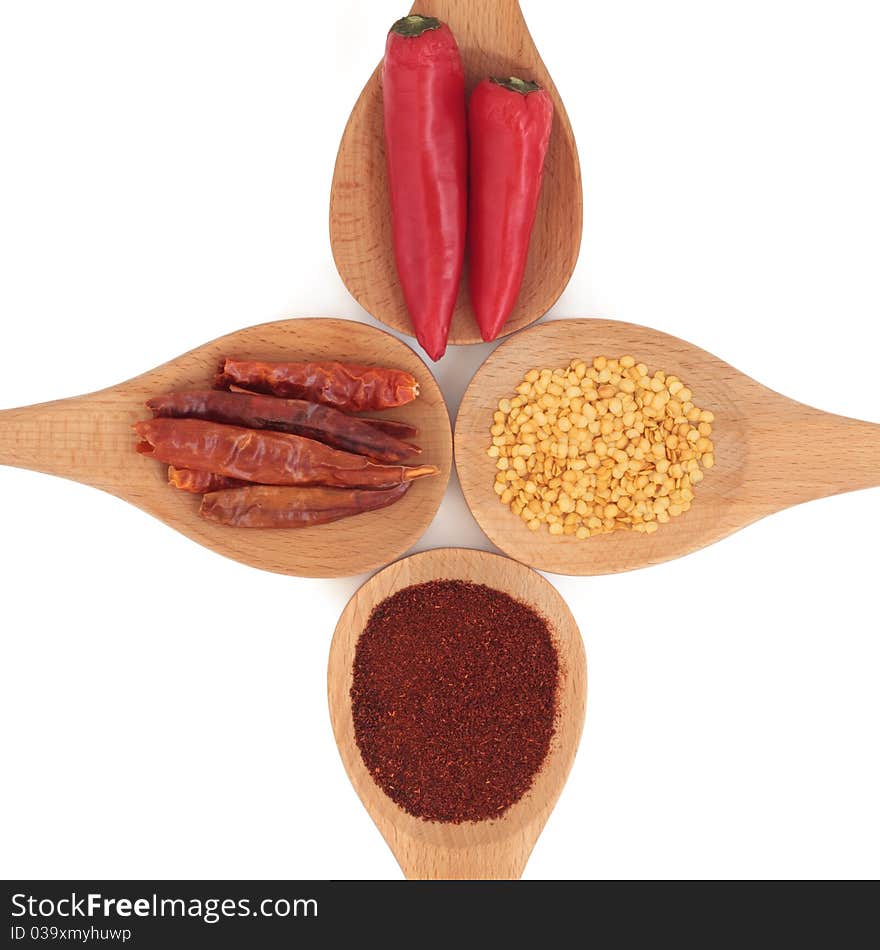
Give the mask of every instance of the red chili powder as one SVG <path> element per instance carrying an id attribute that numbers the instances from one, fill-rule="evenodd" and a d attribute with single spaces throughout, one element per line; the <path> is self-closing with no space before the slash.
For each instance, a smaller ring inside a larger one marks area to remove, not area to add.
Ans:
<path id="1" fill-rule="evenodd" d="M 557 653 L 546 621 L 529 607 L 498 590 L 458 580 L 442 580 L 407 587 L 383 601 L 373 611 L 356 647 L 351 695 L 355 737 L 365 765 L 384 792 L 411 815 L 432 821 L 457 823 L 497 818 L 528 791 L 548 752 L 554 729 L 559 666 Z"/>

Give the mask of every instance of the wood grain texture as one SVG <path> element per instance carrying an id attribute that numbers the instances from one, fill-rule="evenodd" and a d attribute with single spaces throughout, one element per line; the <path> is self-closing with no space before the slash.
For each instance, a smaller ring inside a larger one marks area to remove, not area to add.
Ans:
<path id="1" fill-rule="evenodd" d="M 131 502 L 192 539 L 228 557 L 273 572 L 300 576 L 333 577 L 367 572 L 401 555 L 418 540 L 433 518 L 445 490 L 452 463 L 451 433 L 448 415 L 441 392 L 427 367 L 410 348 L 385 332 L 352 321 L 324 318 L 308 318 L 273 322 L 238 331 L 200 347 L 130 381 L 90 395 L 0 412 L 0 464 L 36 470 L 86 483 Z M 416 376 L 422 394 L 412 404 L 380 414 L 419 427 L 420 461 L 438 466 L 440 475 L 418 480 L 401 501 L 383 510 L 365 513 L 335 523 L 294 530 L 234 528 L 208 522 L 198 515 L 200 497 L 174 490 L 167 483 L 167 467 L 133 451 L 137 439 L 130 427 L 137 420 L 151 418 L 143 403 L 150 397 L 177 390 L 210 387 L 222 355 L 274 360 L 330 359 L 404 369 Z"/>
<path id="2" fill-rule="evenodd" d="M 458 476 L 470 510 L 491 541 L 508 555 L 539 569 L 563 574 L 594 575 L 632 570 L 685 555 L 714 542 L 775 511 L 825 496 L 880 485 L 880 426 L 819 411 L 778 394 L 690 343 L 645 327 L 603 320 L 554 320 L 525 331 L 498 347 L 478 371 L 461 401 L 455 428 L 455 455 Z M 531 530 L 500 501 L 492 489 L 497 466 L 485 453 L 491 442 L 489 431 L 499 398 L 510 397 L 529 369 L 566 367 L 572 358 L 591 359 L 599 354 L 611 357 L 631 355 L 655 370 L 677 375 L 693 390 L 695 404 L 716 414 L 712 435 L 716 463 L 697 487 L 691 510 L 663 525 L 652 536 L 624 530 L 583 540 Z"/>
<path id="3" fill-rule="evenodd" d="M 581 636 L 569 608 L 548 581 L 522 565 L 497 555 L 466 549 L 436 549 L 400 560 L 372 577 L 356 593 L 339 619 L 331 646 L 328 669 L 328 696 L 331 720 L 342 760 L 353 786 L 409 879 L 515 879 L 521 876 L 529 856 L 561 792 L 573 762 L 583 728 L 586 698 L 586 660 Z M 355 646 L 374 606 L 392 594 L 411 585 L 439 579 L 459 579 L 494 587 L 533 607 L 549 622 L 560 657 L 559 718 L 549 754 L 530 791 L 498 820 L 452 824 L 423 821 L 408 814 L 383 793 L 366 768 L 355 742 L 350 697 Z"/>
<path id="4" fill-rule="evenodd" d="M 464 65 L 468 95 L 477 82 L 489 76 L 517 76 L 537 80 L 550 94 L 556 111 L 545 164 L 545 175 L 521 295 L 501 334 L 510 334 L 542 317 L 558 299 L 571 277 L 579 252 L 582 230 L 582 191 L 579 162 L 574 138 L 563 103 L 533 43 L 516 0 L 432 0 L 416 3 L 411 12 L 437 17 L 449 25 L 457 39 Z M 348 290 L 371 315 L 397 331 L 413 334 L 397 275 L 393 253 L 385 157 L 380 63 L 357 100 L 342 138 L 336 162 L 330 201 L 330 239 L 336 266 Z M 449 338 L 451 344 L 482 343 L 469 298 L 466 263 Z"/>

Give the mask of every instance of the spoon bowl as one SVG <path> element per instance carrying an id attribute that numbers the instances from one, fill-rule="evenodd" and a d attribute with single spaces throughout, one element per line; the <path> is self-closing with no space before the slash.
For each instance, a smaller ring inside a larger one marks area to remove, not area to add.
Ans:
<path id="1" fill-rule="evenodd" d="M 579 252 L 582 230 L 582 192 L 579 162 L 574 138 L 564 106 L 530 36 L 517 0 L 433 0 L 415 4 L 411 12 L 436 17 L 450 26 L 459 46 L 465 71 L 467 94 L 483 77 L 512 75 L 535 80 L 550 93 L 554 106 L 554 122 L 546 157 L 543 185 L 521 292 L 501 334 L 510 334 L 542 317 L 558 299 L 571 277 Z M 413 333 L 397 274 L 393 253 L 385 155 L 380 63 L 353 108 L 338 151 L 330 199 L 330 237 L 333 256 L 341 278 L 358 303 L 375 318 L 400 333 Z M 470 304 L 466 263 L 448 340 L 449 344 L 475 344 L 483 342 Z"/>
<path id="2" fill-rule="evenodd" d="M 510 556 L 541 570 L 573 575 L 599 575 L 636 569 L 685 555 L 714 542 L 767 515 L 799 503 L 839 493 L 880 485 L 880 426 L 819 411 L 774 392 L 698 347 L 656 330 L 625 323 L 593 319 L 568 319 L 545 322 L 506 341 L 487 358 L 472 380 L 462 400 L 455 425 L 455 459 L 461 486 L 470 510 L 492 543 Z M 601 355 L 612 357 L 629 355 L 655 369 L 679 376 L 693 392 L 695 404 L 714 413 L 715 464 L 696 488 L 691 510 L 663 525 L 652 535 L 623 530 L 582 540 L 569 536 L 552 536 L 544 529 L 533 532 L 499 500 L 493 489 L 497 463 L 487 455 L 494 412 L 501 398 L 510 397 L 529 369 L 566 367 L 573 358 L 589 359 Z"/>
<path id="3" fill-rule="evenodd" d="M 519 879 L 530 854 L 560 794 L 574 759 L 584 723 L 586 692 L 586 661 L 581 637 L 571 612 L 555 589 L 540 575 L 509 559 L 476 550 L 436 549 L 402 559 L 375 575 L 356 592 L 339 619 L 331 645 L 328 668 L 328 694 L 331 722 L 344 766 L 355 789 L 409 879 Z M 450 824 L 426 821 L 410 815 L 384 794 L 367 769 L 356 746 L 350 699 L 355 647 L 374 607 L 395 592 L 412 585 L 439 579 L 460 579 L 493 587 L 531 606 L 548 621 L 559 654 L 560 672 L 556 729 L 547 758 L 528 793 L 496 820 Z"/>
<path id="4" fill-rule="evenodd" d="M 192 539 L 228 557 L 268 571 L 299 576 L 334 577 L 367 572 L 403 554 L 424 532 L 437 510 L 450 474 L 452 450 L 449 420 L 442 394 L 428 368 L 409 347 L 384 332 L 353 321 L 319 318 L 278 321 L 240 330 L 200 347 L 130 381 L 93 394 L 0 412 L 0 464 L 35 470 L 83 482 L 131 502 Z M 438 466 L 440 475 L 418 480 L 401 500 L 392 506 L 331 523 L 296 530 L 235 528 L 206 521 L 198 515 L 200 497 L 178 491 L 167 485 L 167 467 L 136 453 L 132 423 L 150 417 L 143 404 L 151 397 L 178 390 L 210 388 L 220 360 L 226 354 L 266 360 L 334 360 L 404 369 L 420 383 L 420 397 L 405 406 L 369 415 L 406 422 L 419 428 L 420 461 Z"/>

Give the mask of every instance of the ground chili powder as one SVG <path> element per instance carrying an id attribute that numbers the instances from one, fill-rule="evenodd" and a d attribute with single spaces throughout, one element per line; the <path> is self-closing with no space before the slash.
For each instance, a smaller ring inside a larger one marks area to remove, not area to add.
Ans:
<path id="1" fill-rule="evenodd" d="M 557 653 L 546 621 L 531 608 L 498 590 L 458 580 L 440 580 L 408 587 L 387 598 L 374 609 L 356 646 L 351 697 L 355 737 L 366 767 L 387 795 L 410 814 L 427 820 L 456 823 L 496 818 L 525 794 L 547 755 L 554 729 L 559 668 Z"/>

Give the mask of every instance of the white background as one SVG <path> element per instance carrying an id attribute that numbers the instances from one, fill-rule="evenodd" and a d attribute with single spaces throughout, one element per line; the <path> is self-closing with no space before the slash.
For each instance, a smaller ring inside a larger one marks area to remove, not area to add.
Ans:
<path id="1" fill-rule="evenodd" d="M 378 59 L 400 2 L 3 1 L 0 5 L 0 232 L 1 406 L 8 407 L 103 388 L 235 328 L 284 316 L 333 315 L 368 321 L 335 273 L 328 242 L 328 192 L 338 139 L 359 89 Z M 325 662 L 335 620 L 363 577 L 317 582 L 264 574 L 207 552 L 131 506 L 77 484 L 8 468 L 0 470 L 2 876 L 395 878 L 399 868 L 346 780 L 326 713 Z M 830 410 L 880 421 L 880 257 L 879 12 L 872 2 L 577 2 L 522 0 L 525 16 L 567 106 L 583 161 L 585 234 L 578 270 L 552 315 L 599 316 L 648 324 L 699 344 L 779 391 Z M 591 673 L 586 729 L 571 779 L 527 867 L 527 877 L 877 876 L 880 872 L 878 543 L 880 491 L 868 491 L 789 510 L 682 561 L 622 576 L 590 579 L 551 577 L 581 623 Z M 418 546 L 487 546 L 453 482 L 438 516 Z M 454 412 L 465 385 L 490 348 L 453 348 L 436 371 Z"/>

